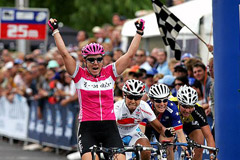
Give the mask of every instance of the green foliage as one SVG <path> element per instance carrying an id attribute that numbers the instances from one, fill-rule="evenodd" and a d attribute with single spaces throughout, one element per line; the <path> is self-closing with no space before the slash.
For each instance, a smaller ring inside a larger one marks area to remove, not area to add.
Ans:
<path id="1" fill-rule="evenodd" d="M 74 28 L 80 28 L 84 30 L 91 31 L 91 30 L 95 25 L 99 25 L 100 26 L 106 23 L 112 24 L 112 14 L 117 13 L 126 17 L 127 18 L 135 18 L 135 12 L 138 10 L 149 9 L 147 10 L 152 9 L 151 1 L 149 0 L 87 0 L 89 1 L 83 0 L 75 0 L 75 5 L 77 9 L 77 11 L 71 15 L 71 20 L 73 24 Z"/>
<path id="2" fill-rule="evenodd" d="M 91 29 L 98 24 L 100 26 L 106 23 L 112 24 L 112 14 L 117 13 L 130 19 L 135 17 L 135 12 L 139 10 L 152 10 L 151 0 L 29 0 L 29 7 L 36 8 L 48 8 L 50 12 L 50 17 L 53 17 L 64 23 L 66 25 L 74 28 L 80 30 L 85 30 L 91 33 Z M 15 0 L 0 0 L 0 6 L 4 6 L 15 7 Z"/>

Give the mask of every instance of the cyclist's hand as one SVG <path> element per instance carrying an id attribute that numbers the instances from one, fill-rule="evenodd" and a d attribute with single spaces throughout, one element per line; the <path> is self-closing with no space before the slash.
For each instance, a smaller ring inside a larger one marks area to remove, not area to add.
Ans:
<path id="1" fill-rule="evenodd" d="M 138 19 L 135 23 L 135 25 L 137 29 L 137 33 L 141 35 L 143 35 L 143 31 L 145 27 L 144 28 L 145 21 L 142 19 Z"/>
<path id="2" fill-rule="evenodd" d="M 171 137 L 175 136 L 176 133 L 174 128 L 172 127 L 168 127 L 170 128 L 166 128 L 164 133 L 166 137 Z"/>
<path id="3" fill-rule="evenodd" d="M 216 155 L 213 153 L 211 153 L 210 156 L 210 160 L 217 160 Z"/>
<path id="4" fill-rule="evenodd" d="M 185 155 L 185 157 L 188 158 L 192 158 L 191 154 L 189 153 L 187 149 L 185 151 L 184 149 Z"/>
<path id="5" fill-rule="evenodd" d="M 52 32 L 56 29 L 58 29 L 58 23 L 56 19 L 50 18 L 48 22 L 48 25 L 52 31 Z"/>

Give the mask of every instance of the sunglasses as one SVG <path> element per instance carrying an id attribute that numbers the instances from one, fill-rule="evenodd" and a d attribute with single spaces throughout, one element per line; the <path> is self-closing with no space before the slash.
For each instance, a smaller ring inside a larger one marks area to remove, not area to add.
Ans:
<path id="1" fill-rule="evenodd" d="M 86 60 L 91 63 L 94 64 L 94 63 L 96 59 L 97 63 L 101 63 L 103 61 L 103 57 L 99 57 L 97 58 L 87 58 Z"/>
<path id="2" fill-rule="evenodd" d="M 189 109 L 194 108 L 194 106 L 184 105 L 180 105 L 185 109 Z"/>
<path id="3" fill-rule="evenodd" d="M 182 83 L 176 83 L 175 86 L 179 86 L 177 85 L 181 86 L 184 84 Z"/>
<path id="4" fill-rule="evenodd" d="M 139 55 L 137 54 L 134 56 L 139 57 L 144 57 L 146 55 L 141 54 Z"/>
<path id="5" fill-rule="evenodd" d="M 155 99 L 153 100 L 157 103 L 163 103 L 161 102 L 165 103 L 168 102 L 168 99 Z"/>
<path id="6" fill-rule="evenodd" d="M 126 95 L 127 98 L 131 100 L 134 100 L 132 99 L 137 100 L 139 100 L 143 97 L 142 96 L 138 96 L 130 95 Z"/>

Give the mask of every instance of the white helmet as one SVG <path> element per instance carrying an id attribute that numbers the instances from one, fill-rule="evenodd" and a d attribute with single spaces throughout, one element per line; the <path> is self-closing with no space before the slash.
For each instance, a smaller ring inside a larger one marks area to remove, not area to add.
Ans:
<path id="1" fill-rule="evenodd" d="M 141 81 L 133 79 L 129 79 L 131 80 L 127 80 L 124 84 L 123 89 L 122 87 L 122 91 L 128 94 L 130 94 L 136 96 L 143 96 L 145 93 L 145 84 Z"/>
<path id="2" fill-rule="evenodd" d="M 163 84 L 155 84 L 151 86 L 149 90 L 148 95 L 149 97 L 155 99 L 159 99 L 167 97 L 170 95 L 170 91 L 167 85 Z"/>
<path id="3" fill-rule="evenodd" d="M 177 98 L 179 103 L 183 105 L 186 105 L 193 106 L 197 103 L 198 99 L 198 95 L 195 89 L 193 89 L 193 88 L 186 85 L 182 86 L 181 86 L 178 91 L 177 94 Z"/>

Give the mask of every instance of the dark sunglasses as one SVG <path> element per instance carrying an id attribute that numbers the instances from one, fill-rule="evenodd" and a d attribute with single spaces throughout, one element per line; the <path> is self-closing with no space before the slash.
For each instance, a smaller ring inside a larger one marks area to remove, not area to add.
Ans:
<path id="1" fill-rule="evenodd" d="M 176 83 L 175 86 L 179 85 L 180 86 L 184 85 L 182 84 L 184 83 Z"/>
<path id="2" fill-rule="evenodd" d="M 94 64 L 94 63 L 96 59 L 97 63 L 101 63 L 103 61 L 103 57 L 99 57 L 97 58 L 86 58 L 87 61 L 93 64 Z"/>
<path id="3" fill-rule="evenodd" d="M 146 55 L 141 54 L 139 55 L 137 54 L 134 56 L 139 57 L 144 57 Z"/>
<path id="4" fill-rule="evenodd" d="M 137 100 L 139 100 L 143 97 L 142 96 L 138 96 L 130 95 L 126 95 L 127 98 L 131 100 L 134 100 L 132 99 Z"/>
<path id="5" fill-rule="evenodd" d="M 185 105 L 180 105 L 185 109 L 190 109 L 194 107 L 195 106 Z"/>
<path id="6" fill-rule="evenodd" d="M 153 100 L 157 103 L 163 103 L 161 102 L 165 103 L 168 102 L 168 99 L 155 99 Z"/>

